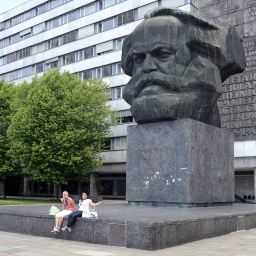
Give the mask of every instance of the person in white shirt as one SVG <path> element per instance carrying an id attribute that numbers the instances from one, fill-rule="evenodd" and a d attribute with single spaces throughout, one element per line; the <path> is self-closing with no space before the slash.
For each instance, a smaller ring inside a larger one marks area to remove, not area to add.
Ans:
<path id="1" fill-rule="evenodd" d="M 83 212 L 88 212 L 91 204 L 91 206 L 94 206 L 99 205 L 103 202 L 93 203 L 91 199 L 87 199 L 87 194 L 84 192 L 82 192 L 81 198 L 79 201 L 79 210 L 71 213 L 71 214 L 68 215 L 68 221 L 67 226 L 66 226 L 62 228 L 62 231 L 67 231 L 71 232 L 71 227 L 74 223 L 76 221 L 77 217 L 82 217 Z"/>

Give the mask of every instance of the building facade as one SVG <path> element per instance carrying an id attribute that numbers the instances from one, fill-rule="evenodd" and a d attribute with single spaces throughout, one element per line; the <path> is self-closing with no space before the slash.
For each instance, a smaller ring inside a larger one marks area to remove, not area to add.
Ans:
<path id="1" fill-rule="evenodd" d="M 90 178 L 90 191 L 92 195 L 99 193 L 106 197 L 125 198 L 126 148 L 127 126 L 135 124 L 130 111 L 130 107 L 122 98 L 123 88 L 130 78 L 124 74 L 120 66 L 122 44 L 125 37 L 132 32 L 137 25 L 142 21 L 145 13 L 152 8 L 159 6 L 166 6 L 173 7 L 198 14 L 197 0 L 63 0 L 31 0 L 19 6 L 0 15 L 0 79 L 3 78 L 7 82 L 13 81 L 17 85 L 25 81 L 30 82 L 34 74 L 40 76 L 46 71 L 54 67 L 58 67 L 62 70 L 67 70 L 83 79 L 92 78 L 101 78 L 110 85 L 109 94 L 109 103 L 113 109 L 118 111 L 120 118 L 120 124 L 112 128 L 107 139 L 108 150 L 102 152 L 103 159 L 103 165 L 92 172 Z M 33 183 L 32 195 L 41 194 L 49 195 L 53 193 L 52 187 L 46 184 Z M 17 183 L 18 190 L 13 191 L 13 186 L 6 186 L 7 194 L 22 194 L 26 185 L 19 185 L 22 178 L 12 179 L 11 184 Z M 81 191 L 81 184 L 69 184 L 69 192 L 76 194 Z"/>
<path id="2" fill-rule="evenodd" d="M 235 139 L 234 148 L 235 192 L 238 196 L 248 200 L 255 200 L 256 192 L 256 72 L 256 8 L 256 0 L 205 0 L 198 3 L 199 15 L 213 21 L 227 23 L 234 25 L 237 31 L 240 35 L 243 41 L 246 59 L 246 68 L 243 73 L 234 75 L 227 79 L 223 85 L 223 94 L 218 102 L 221 118 L 222 128 L 232 131 Z"/>

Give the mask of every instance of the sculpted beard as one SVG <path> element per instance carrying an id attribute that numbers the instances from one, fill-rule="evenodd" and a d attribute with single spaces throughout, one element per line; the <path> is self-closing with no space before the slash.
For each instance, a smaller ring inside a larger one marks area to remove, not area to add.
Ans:
<path id="1" fill-rule="evenodd" d="M 186 76 L 180 77 L 165 74 L 158 72 L 151 72 L 149 73 L 144 73 L 140 76 L 138 75 L 134 75 L 127 84 L 125 88 L 123 97 L 131 106 L 131 111 L 133 116 L 137 123 L 155 122 L 158 121 L 179 119 L 188 117 L 197 120 L 202 120 L 204 117 L 199 109 L 204 109 L 206 114 L 210 111 L 217 100 L 219 96 L 214 85 L 202 80 L 202 81 L 187 78 Z M 147 90 L 147 87 L 158 87 L 156 91 L 152 90 L 150 94 L 145 96 L 143 94 L 143 90 Z"/>

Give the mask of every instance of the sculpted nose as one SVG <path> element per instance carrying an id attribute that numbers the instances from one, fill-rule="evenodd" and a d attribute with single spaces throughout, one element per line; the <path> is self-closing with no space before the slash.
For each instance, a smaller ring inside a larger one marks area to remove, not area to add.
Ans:
<path id="1" fill-rule="evenodd" d="M 156 71 L 157 69 L 157 67 L 154 62 L 154 58 L 151 58 L 153 57 L 149 54 L 146 54 L 146 57 L 143 64 L 143 72 L 146 73 L 151 73 L 149 72 Z"/>

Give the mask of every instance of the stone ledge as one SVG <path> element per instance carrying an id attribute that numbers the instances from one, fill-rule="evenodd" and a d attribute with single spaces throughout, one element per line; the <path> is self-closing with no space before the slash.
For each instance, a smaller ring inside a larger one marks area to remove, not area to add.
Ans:
<path id="1" fill-rule="evenodd" d="M 61 232 L 55 236 L 51 231 L 54 223 L 54 217 L 40 214 L 17 213 L 9 212 L 0 212 L 0 230 L 2 231 L 18 233 L 37 236 L 50 237 L 54 237 L 58 239 L 62 239 L 114 246 L 118 246 L 146 250 L 156 250 L 174 246 L 202 239 L 219 236 L 244 229 L 256 228 L 256 213 L 228 215 L 222 216 L 170 221 L 155 221 L 129 220 L 107 219 L 90 219 L 78 218 L 72 229 L 72 233 L 66 232 Z M 66 224 L 66 220 L 64 220 L 64 225 Z"/>

